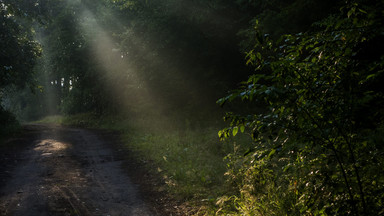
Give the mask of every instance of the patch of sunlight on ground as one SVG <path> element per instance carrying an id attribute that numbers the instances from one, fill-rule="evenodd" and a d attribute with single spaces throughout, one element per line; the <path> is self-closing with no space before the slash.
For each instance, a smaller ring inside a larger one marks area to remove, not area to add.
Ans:
<path id="1" fill-rule="evenodd" d="M 36 151 L 42 152 L 42 155 L 45 156 L 52 154 L 51 152 L 59 151 L 64 150 L 70 147 L 71 145 L 72 144 L 60 142 L 56 140 L 52 139 L 45 139 L 40 142 L 39 142 L 34 149 Z"/>

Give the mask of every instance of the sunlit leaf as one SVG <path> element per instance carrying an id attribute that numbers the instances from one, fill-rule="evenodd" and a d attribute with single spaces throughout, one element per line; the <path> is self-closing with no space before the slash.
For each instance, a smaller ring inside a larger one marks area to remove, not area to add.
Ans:
<path id="1" fill-rule="evenodd" d="M 235 136 L 237 135 L 239 128 L 238 127 L 234 127 L 232 130 L 232 135 Z"/>

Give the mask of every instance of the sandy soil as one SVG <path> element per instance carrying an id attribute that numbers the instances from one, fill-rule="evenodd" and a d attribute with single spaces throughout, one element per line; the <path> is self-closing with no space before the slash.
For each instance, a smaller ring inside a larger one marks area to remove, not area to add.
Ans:
<path id="1" fill-rule="evenodd" d="M 3 148 L 0 153 L 0 215 L 60 216 L 65 215 L 112 215 L 136 215 L 140 216 L 149 215 L 164 215 L 151 204 L 143 200 L 140 190 L 140 185 L 134 183 L 122 167 L 123 159 L 118 149 L 112 147 L 111 141 L 93 131 L 44 125 L 29 125 L 24 128 L 28 132 L 22 137 L 9 141 L 7 148 Z"/>

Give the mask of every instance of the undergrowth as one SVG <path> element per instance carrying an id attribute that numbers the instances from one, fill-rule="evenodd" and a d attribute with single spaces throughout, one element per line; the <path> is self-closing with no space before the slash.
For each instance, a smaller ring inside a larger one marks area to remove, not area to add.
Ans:
<path id="1" fill-rule="evenodd" d="M 14 116 L 13 114 L 8 111 L 4 110 L 0 105 L 0 146 L 4 144 L 6 139 L 7 139 L 10 137 L 11 137 L 20 131 L 20 125 L 19 123 Z"/>

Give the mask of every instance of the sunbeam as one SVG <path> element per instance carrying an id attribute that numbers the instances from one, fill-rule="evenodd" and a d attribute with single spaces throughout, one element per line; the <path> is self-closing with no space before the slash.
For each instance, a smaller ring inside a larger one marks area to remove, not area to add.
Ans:
<path id="1" fill-rule="evenodd" d="M 160 93 L 158 87 L 153 90 L 153 86 L 148 85 L 146 78 L 142 75 L 143 71 L 134 64 L 137 64 L 129 59 L 131 50 L 121 50 L 117 41 L 100 25 L 96 15 L 85 7 L 80 15 L 78 26 L 91 43 L 91 52 L 89 57 L 97 60 L 96 62 L 101 65 L 102 71 L 96 75 L 101 76 L 103 81 L 104 88 L 109 89 L 110 93 L 109 96 L 121 104 L 120 111 L 128 110 L 139 115 L 151 116 L 151 118 L 156 118 L 165 125 L 170 121 L 164 113 L 168 113 L 170 108 L 166 97 Z M 135 48 L 134 52 L 143 57 L 142 59 L 150 64 L 156 65 L 156 62 L 173 62 L 166 56 L 160 56 L 153 52 L 151 47 L 154 42 L 147 43 L 134 36 L 129 47 Z M 170 66 L 165 68 L 158 68 L 153 72 L 161 74 L 160 77 L 163 77 L 171 81 L 175 79 L 175 83 L 170 83 L 167 85 L 175 85 L 179 91 L 188 93 L 192 91 L 191 80 L 184 78 L 179 71 L 181 69 Z M 117 20 L 117 25 L 121 25 L 120 28 L 125 29 Z M 183 79 L 183 84 L 176 82 Z M 158 65 L 161 67 L 166 65 Z"/>
<path id="2" fill-rule="evenodd" d="M 111 38 L 110 34 L 105 31 L 98 23 L 97 19 L 93 13 L 87 9 L 84 9 L 80 17 L 78 25 L 85 35 L 87 39 L 91 41 L 91 52 L 89 56 L 91 58 L 95 58 L 97 63 L 101 65 L 102 71 L 96 76 L 101 76 L 105 87 L 112 90 L 109 96 L 117 100 L 127 101 L 125 105 L 135 106 L 135 104 L 140 104 L 144 101 L 151 101 L 150 96 L 148 92 L 148 88 L 145 81 L 139 76 L 138 72 L 135 68 L 125 56 L 123 51 L 118 48 L 118 43 Z M 124 109 L 124 106 L 119 109 Z M 134 92 L 127 92 L 132 91 Z"/>

